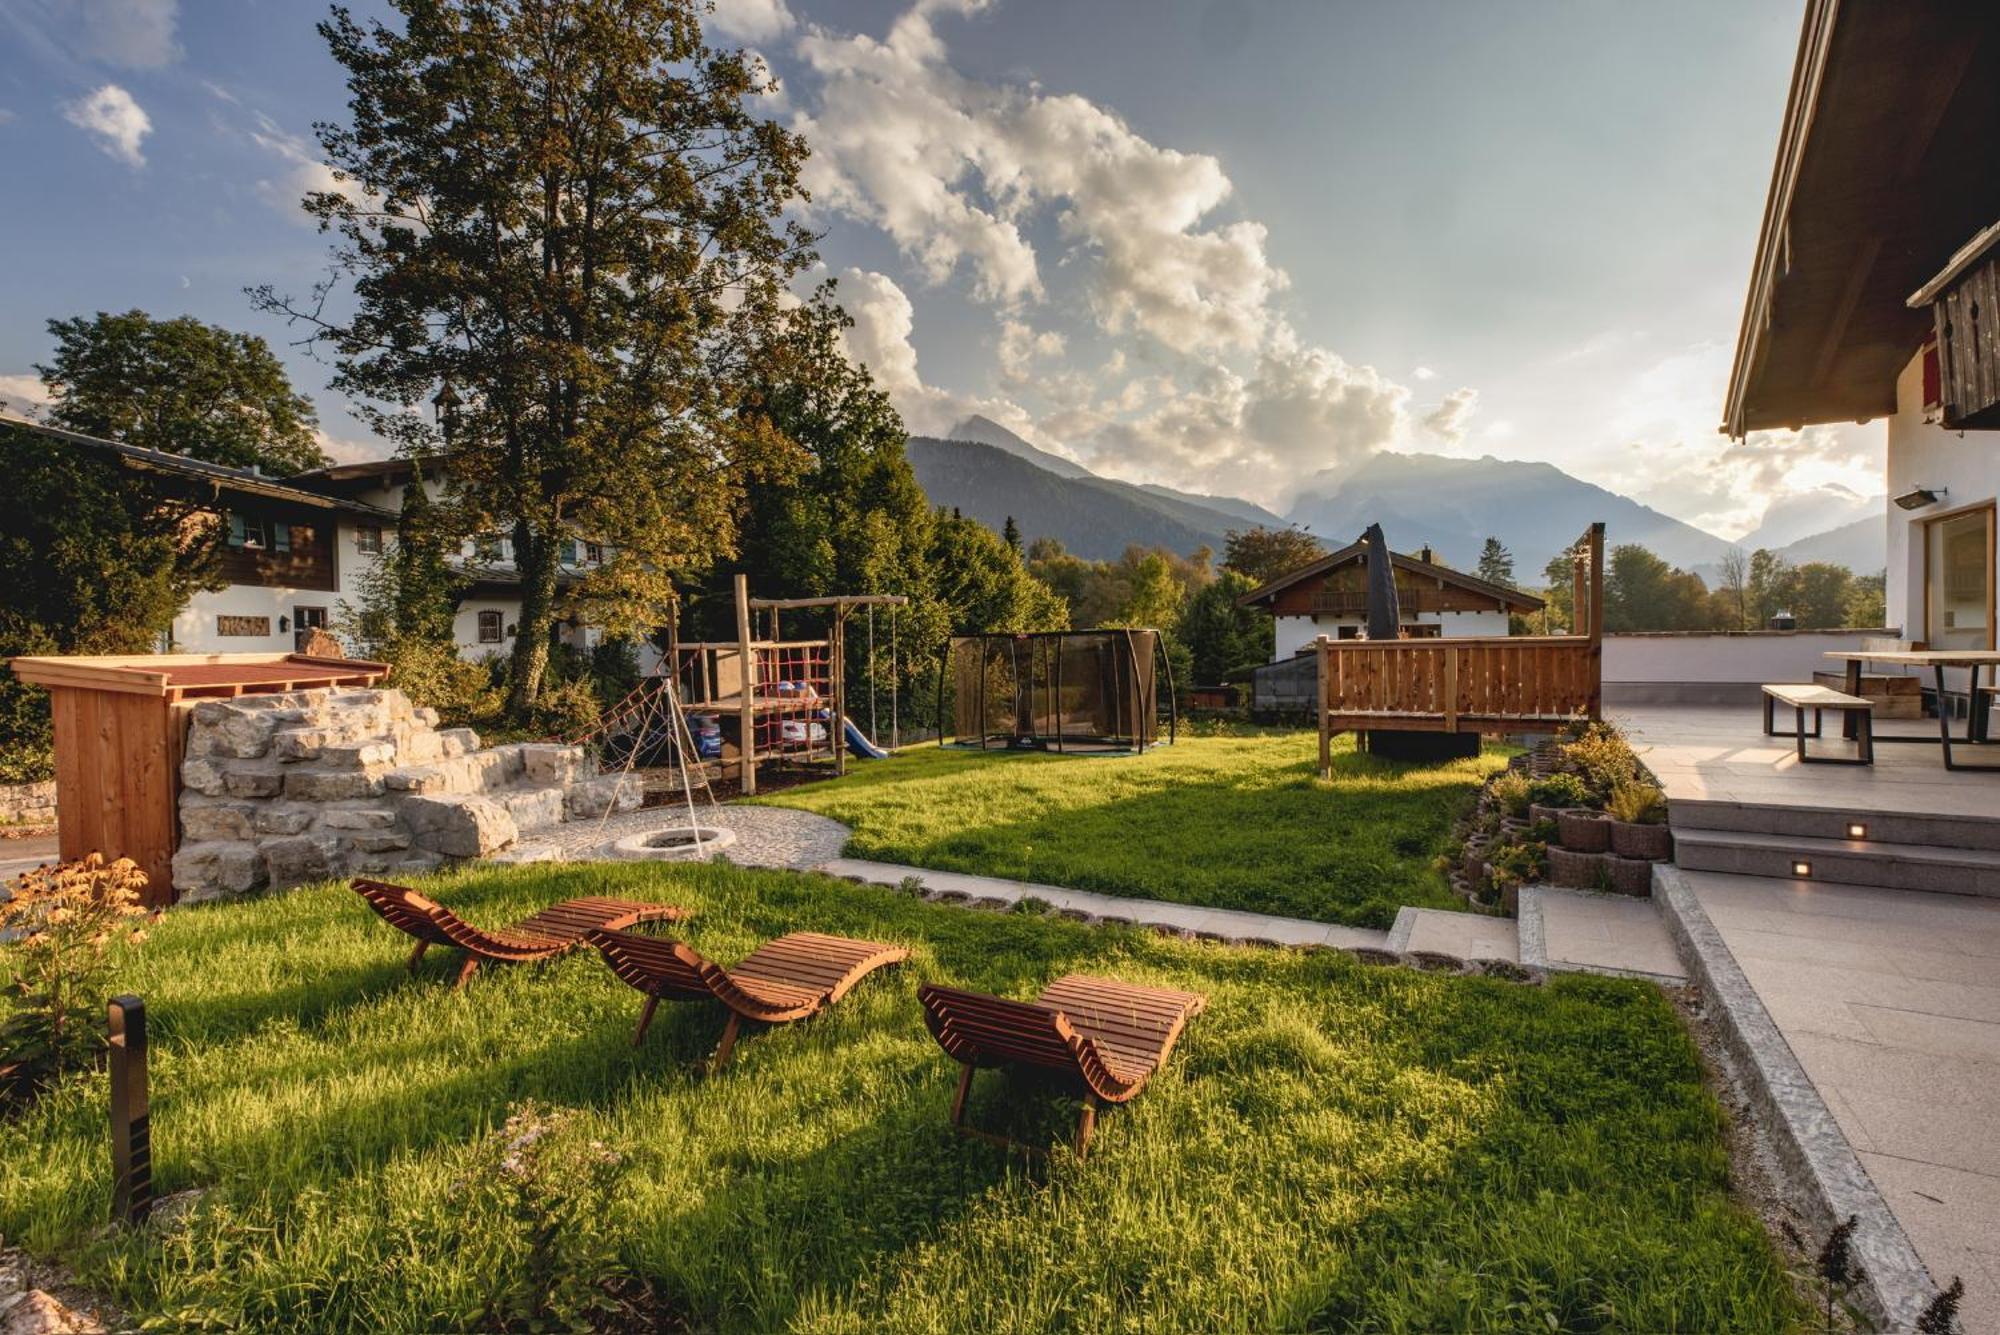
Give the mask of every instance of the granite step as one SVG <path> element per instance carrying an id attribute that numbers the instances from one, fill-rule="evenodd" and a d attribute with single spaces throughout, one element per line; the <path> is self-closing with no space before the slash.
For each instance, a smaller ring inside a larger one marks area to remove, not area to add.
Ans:
<path id="1" fill-rule="evenodd" d="M 1939 845 L 1676 827 L 1675 864 L 1686 870 L 2000 898 L 2000 851 Z"/>
<path id="2" fill-rule="evenodd" d="M 1670 804 L 1670 824 L 1676 832 L 1704 830 L 1842 840 L 1858 839 L 1877 844 L 1923 845 L 2000 852 L 2000 813 L 1991 818 L 1880 811 L 1855 808 L 1803 806 L 1675 797 Z"/>

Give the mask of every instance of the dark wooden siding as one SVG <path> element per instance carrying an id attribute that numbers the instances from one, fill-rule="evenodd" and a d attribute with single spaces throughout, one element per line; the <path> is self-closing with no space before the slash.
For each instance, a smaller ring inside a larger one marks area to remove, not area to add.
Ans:
<path id="1" fill-rule="evenodd" d="M 222 543 L 221 573 L 230 583 L 250 585 L 332 591 L 337 587 L 334 549 L 335 517 L 328 511 L 277 506 L 261 507 L 238 505 L 228 508 L 219 539 Z M 230 515 L 240 515 L 253 532 L 265 533 L 267 545 L 260 547 L 230 545 Z M 267 539 L 276 524 L 289 525 L 289 551 L 276 551 Z"/>
<path id="2" fill-rule="evenodd" d="M 1996 249 L 1958 278 L 1934 303 L 1944 425 L 1953 428 L 2000 428 L 2000 249 Z"/>

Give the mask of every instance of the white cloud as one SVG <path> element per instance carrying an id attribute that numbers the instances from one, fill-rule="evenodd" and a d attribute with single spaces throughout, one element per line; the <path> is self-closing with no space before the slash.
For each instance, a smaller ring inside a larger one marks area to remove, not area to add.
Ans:
<path id="1" fill-rule="evenodd" d="M 1422 425 L 1429 431 L 1452 446 L 1461 445 L 1465 440 L 1467 423 L 1476 409 L 1478 398 L 1477 390 L 1470 388 L 1461 388 L 1446 395 L 1444 399 L 1422 419 Z"/>
<path id="2" fill-rule="evenodd" d="M 115 84 L 106 84 L 84 98 L 62 106 L 65 119 L 95 137 L 102 151 L 136 169 L 146 164 L 140 144 L 151 131 L 150 118 L 126 90 Z"/>
<path id="3" fill-rule="evenodd" d="M 1081 260 L 1089 308 L 1106 331 L 1143 333 L 1180 352 L 1254 349 L 1272 328 L 1268 301 L 1289 282 L 1265 253 L 1266 229 L 1253 220 L 1204 225 L 1232 189 L 1216 158 L 1154 146 L 1108 110 L 1082 97 L 968 80 L 949 66 L 931 15 L 948 8 L 968 12 L 978 4 L 919 2 L 895 22 L 884 40 L 808 27 L 798 51 L 821 80 L 816 114 L 800 116 L 800 127 L 815 148 L 806 175 L 818 205 L 875 223 L 889 233 L 929 282 L 942 283 L 962 265 L 971 270 L 974 298 L 1010 309 L 1046 296 L 1039 257 L 1029 234 L 1046 221 L 1061 239 L 1061 260 Z"/>
<path id="4" fill-rule="evenodd" d="M 387 442 L 373 437 L 361 438 L 335 437 L 322 428 L 315 428 L 315 436 L 320 449 L 336 464 L 378 461 L 393 456 L 393 448 Z"/>
<path id="5" fill-rule="evenodd" d="M 1412 377 L 1419 381 L 1428 381 L 1436 378 L 1438 372 L 1427 366 L 1419 365 L 1412 370 Z"/>
<path id="6" fill-rule="evenodd" d="M 280 176 L 259 179 L 254 186 L 258 196 L 274 209 L 301 225 L 316 226 L 318 221 L 301 207 L 304 197 L 313 192 L 334 192 L 358 198 L 361 192 L 357 183 L 338 178 L 333 169 L 318 156 L 317 146 L 313 141 L 286 131 L 267 115 L 256 113 L 254 126 L 248 131 L 252 140 L 283 163 L 286 168 Z"/>
<path id="7" fill-rule="evenodd" d="M 1053 330 L 1038 331 L 1022 320 L 1004 319 L 1001 326 L 1001 335 L 997 347 L 997 356 L 1002 379 L 1012 385 L 1027 382 L 1036 360 L 1061 356 L 1068 342 L 1061 332 Z"/>
<path id="8" fill-rule="evenodd" d="M 0 374 L 0 406 L 7 412 L 22 416 L 34 417 L 49 401 L 45 387 L 39 376 L 31 373 Z"/>
<path id="9" fill-rule="evenodd" d="M 177 40 L 178 0 L 74 0 L 78 52 L 87 58 L 129 68 L 155 68 L 174 63 L 183 54 Z"/>
<path id="10" fill-rule="evenodd" d="M 715 0 L 715 8 L 707 21 L 718 36 L 737 42 L 767 42 L 788 32 L 795 26 L 796 20 L 784 0 Z"/>

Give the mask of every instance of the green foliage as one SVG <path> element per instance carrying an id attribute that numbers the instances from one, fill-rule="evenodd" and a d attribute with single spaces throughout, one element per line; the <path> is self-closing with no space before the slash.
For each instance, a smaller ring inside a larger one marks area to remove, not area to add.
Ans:
<path id="1" fill-rule="evenodd" d="M 1590 788 L 1579 775 L 1567 772 L 1560 772 L 1532 780 L 1529 786 L 1530 803 L 1553 808 L 1573 808 L 1589 806 L 1593 800 Z"/>
<path id="2" fill-rule="evenodd" d="M 1023 847 L 1033 848 L 1032 880 L 1079 889 L 1386 928 L 1402 905 L 1447 908 L 1455 903 L 1447 882 L 1428 865 L 1485 778 L 1505 761 L 1501 753 L 1439 766 L 1399 766 L 1356 753 L 1351 738 L 1336 739 L 1332 782 L 1316 778 L 1316 738 L 1304 732 L 1237 727 L 1128 757 L 1110 758 L 919 749 L 864 766 L 839 783 L 796 788 L 760 801 L 819 812 L 853 828 L 849 854 L 942 870 L 1020 877 Z"/>
<path id="3" fill-rule="evenodd" d="M 10 977 L 4 993 L 11 1001 L 11 1014 L 0 1014 L 0 1106 L 95 1060 L 105 1043 L 102 1027 L 115 946 L 143 941 L 146 933 L 134 923 L 147 912 L 138 902 L 147 878 L 130 859 L 107 860 L 93 852 L 79 861 L 44 866 L 22 874 L 0 905 L 0 942 L 15 942 L 0 949 Z"/>
<path id="4" fill-rule="evenodd" d="M 1663 824 L 1667 817 L 1667 803 L 1663 791 L 1653 784 L 1629 781 L 1617 784 L 1611 789 L 1604 809 L 1612 819 L 1631 824 Z"/>
<path id="5" fill-rule="evenodd" d="M 1486 857 L 1491 869 L 1491 878 L 1498 885 L 1519 885 L 1545 880 L 1548 875 L 1548 858 L 1546 844 L 1524 839 L 1504 843 L 1494 848 Z"/>
<path id="6" fill-rule="evenodd" d="M 1513 556 L 1497 537 L 1489 536 L 1485 541 L 1475 572 L 1479 577 L 1491 583 L 1513 586 L 1515 578 L 1515 565 Z"/>
<path id="7" fill-rule="evenodd" d="M 1496 777 L 1488 787 L 1489 793 L 1507 815 L 1516 818 L 1527 817 L 1530 804 L 1534 801 L 1533 788 L 1527 776 L 1511 770 Z"/>
<path id="8" fill-rule="evenodd" d="M 1708 589 L 1699 576 L 1675 569 L 1643 547 L 1625 543 L 1612 549 L 1608 563 L 1605 592 L 1605 629 L 1612 632 L 1652 630 L 1699 630 L 1712 628 L 1711 605 Z"/>
<path id="9" fill-rule="evenodd" d="M 282 365 L 263 339 L 184 317 L 160 321 L 137 309 L 47 322 L 57 348 L 50 363 L 36 367 L 53 398 L 45 417 L 51 424 L 81 433 L 236 467 L 258 466 L 280 477 L 325 465 L 329 461 L 318 445 L 316 412 L 310 400 L 294 390 Z"/>
<path id="10" fill-rule="evenodd" d="M 545 688 L 537 700 L 533 717 L 534 726 L 543 735 L 566 742 L 580 742 L 596 729 L 603 712 L 599 697 L 593 683 L 586 678 L 562 682 Z"/>
<path id="11" fill-rule="evenodd" d="M 1592 799 L 1591 805 L 1600 806 L 1618 787 L 1632 782 L 1640 772 L 1637 757 L 1623 737 L 1615 728 L 1601 724 L 1592 724 L 1578 737 L 1561 745 L 1559 751 L 1562 765 L 1581 779 Z"/>
<path id="12" fill-rule="evenodd" d="M 1178 638 L 1188 646 L 1194 683 L 1207 685 L 1244 680 L 1253 669 L 1272 659 L 1275 621 L 1260 609 L 1238 606 L 1238 599 L 1256 588 L 1250 578 L 1233 569 L 1224 568 L 1212 582 L 1189 598 L 1181 620 Z"/>
<path id="13" fill-rule="evenodd" d="M 448 446 L 456 491 L 472 523 L 509 529 L 523 597 L 509 678 L 510 712 L 525 718 L 544 684 L 562 549 L 581 531 L 615 549 L 578 595 L 596 624 L 623 635 L 661 623 L 676 581 L 732 551 L 742 488 L 791 449 L 760 408 L 764 361 L 783 357 L 788 283 L 814 260 L 809 232 L 788 216 L 806 146 L 764 111 L 772 85 L 761 61 L 705 45 L 697 0 L 528 0 L 500 7 L 460 0 L 398 0 L 396 22 L 362 21 L 338 7 L 319 28 L 348 81 L 349 123 L 319 126 L 320 149 L 347 188 L 310 193 L 303 207 L 338 237 L 331 260 L 353 283 L 348 317 L 331 321 L 319 300 L 294 301 L 264 288 L 254 295 L 263 308 L 304 322 L 337 364 L 334 386 L 359 402 L 406 404 L 442 399 L 440 433 L 393 409 L 371 418 L 413 455 Z"/>
<path id="14" fill-rule="evenodd" d="M 1223 565 L 1248 579 L 1253 589 L 1325 556 L 1325 548 L 1319 539 L 1301 529 L 1255 527 L 1244 531 L 1229 531 L 1226 536 Z"/>
<path id="15" fill-rule="evenodd" d="M 996 533 L 975 521 L 941 511 L 936 516 L 931 555 L 936 595 L 950 612 L 954 633 L 994 630 L 1061 630 L 1069 624 L 1067 609 L 1053 589 L 1030 573 Z"/>
<path id="16" fill-rule="evenodd" d="M 587 950 L 542 967 L 485 971 L 454 996 L 449 958 L 402 973 L 403 941 L 339 885 L 168 914 L 119 976 L 155 1013 L 153 1173 L 159 1190 L 208 1189 L 181 1228 L 106 1230 L 111 1186 L 99 1079 L 74 1077 L 0 1128 L 0 1233 L 37 1255 L 62 1254 L 85 1284 L 162 1328 L 403 1332 L 485 1328 L 520 1277 L 522 1227 L 504 1194 L 463 1188 L 495 1149 L 488 1137 L 524 1101 L 572 1110 L 542 1166 L 550 1185 L 596 1140 L 628 1161 L 563 1284 L 636 1277 L 653 1298 L 625 1327 L 724 1331 L 1784 1330 L 1802 1317 L 1756 1218 L 1732 1201 L 1722 1117 L 1669 999 L 1647 983 L 1574 975 L 1537 986 L 1362 965 L 1340 952 L 1231 949 L 1026 915 L 971 913 L 825 877 L 727 867 L 477 867 L 421 886 L 477 923 L 495 926 L 573 894 L 670 901 L 693 911 L 676 933 L 712 959 L 734 961 L 778 934 L 801 929 L 903 943 L 913 958 L 870 977 L 819 1018 L 746 1035 L 720 1077 L 698 1073 L 722 1025 L 717 1008 L 668 1002 L 639 1050 L 629 1040 L 641 999 Z M 959 1070 L 926 1036 L 915 990 L 925 979 L 1027 999 L 1070 970 L 1202 992 L 1210 1001 L 1141 1098 L 1102 1115 L 1088 1161 L 1063 1151 L 1076 1103 L 986 1072 L 972 1088 L 971 1120 L 1055 1150 L 1043 1167 L 953 1134 L 945 1115 Z"/>

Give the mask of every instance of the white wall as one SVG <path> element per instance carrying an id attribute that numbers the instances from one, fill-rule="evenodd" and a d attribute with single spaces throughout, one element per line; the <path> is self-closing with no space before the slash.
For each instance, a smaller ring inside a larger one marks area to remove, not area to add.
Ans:
<path id="1" fill-rule="evenodd" d="M 1923 520 L 1991 500 L 2000 494 L 2000 437 L 1992 432 L 1953 432 L 1923 421 L 1922 358 L 1919 354 L 1906 365 L 1897 382 L 1897 411 L 1888 424 L 1886 486 L 1890 498 L 1920 487 L 1949 489 L 1939 504 L 1910 513 L 1887 503 L 1887 621 L 1901 627 L 1904 639 L 1925 639 Z"/>
<path id="2" fill-rule="evenodd" d="M 172 651 L 193 653 L 290 652 L 296 643 L 293 632 L 297 607 L 324 607 L 331 628 L 337 633 L 342 616 L 341 602 L 358 603 L 359 580 L 372 558 L 357 551 L 357 524 L 347 516 L 336 517 L 332 549 L 336 584 L 333 590 L 233 584 L 219 591 L 198 591 L 175 619 L 170 634 Z M 217 617 L 224 615 L 266 616 L 272 630 L 268 636 L 223 636 L 217 633 Z M 287 630 L 278 631 L 279 617 L 287 618 Z M 394 538 L 392 525 L 385 532 L 385 541 Z"/>
<path id="3" fill-rule="evenodd" d="M 1337 637 L 1339 626 L 1365 626 L 1366 617 L 1327 614 L 1314 617 L 1298 616 L 1276 616 L 1274 662 L 1287 660 L 1310 645 L 1318 635 Z M 1508 634 L 1508 614 L 1498 611 L 1471 611 L 1467 612 L 1431 612 L 1419 613 L 1404 619 L 1418 623 L 1437 623 L 1441 625 L 1440 635 L 1447 637 L 1486 636 L 1504 636 Z"/>
<path id="4" fill-rule="evenodd" d="M 1825 652 L 1858 649 L 1863 639 L 1887 634 L 1880 628 L 1824 630 L 1727 632 L 1652 632 L 1608 634 L 1603 639 L 1602 676 L 1606 703 L 1702 702 L 1752 702 L 1761 697 L 1758 687 L 1767 682 L 1809 682 L 1816 671 L 1841 670 L 1841 663 L 1825 658 Z"/>

